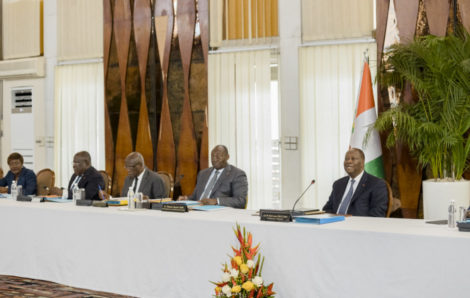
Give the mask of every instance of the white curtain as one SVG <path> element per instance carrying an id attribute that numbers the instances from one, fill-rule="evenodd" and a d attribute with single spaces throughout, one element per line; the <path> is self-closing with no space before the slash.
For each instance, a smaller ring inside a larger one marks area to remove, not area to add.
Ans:
<path id="1" fill-rule="evenodd" d="M 92 160 L 92 165 L 99 170 L 105 168 L 104 119 L 104 90 L 103 63 L 92 63 L 90 64 L 81 64 L 57 66 L 55 73 L 55 161 L 56 185 L 66 187 L 70 177 L 73 173 L 72 163 L 74 154 L 79 151 L 85 150 L 90 153 Z"/>
<path id="2" fill-rule="evenodd" d="M 41 54 L 42 17 L 41 16 L 42 12 L 41 8 L 42 4 L 42 0 L 3 0 L 2 22 L 3 26 L 3 58 L 8 59 L 38 56 Z"/>
<path id="3" fill-rule="evenodd" d="M 321 208 L 325 204 L 332 189 L 332 183 L 337 179 L 346 175 L 343 166 L 344 155 L 348 149 L 354 115 L 359 88 L 363 63 L 363 53 L 367 48 L 370 62 L 371 73 L 374 81 L 376 72 L 376 44 L 372 43 L 360 44 L 320 46 L 301 48 L 299 60 L 300 65 L 301 121 L 300 147 L 301 153 L 301 173 L 302 185 L 307 185 L 313 179 L 317 180 L 315 186 L 307 192 L 302 202 L 305 207 L 312 207 Z"/>
<path id="4" fill-rule="evenodd" d="M 277 114 L 271 101 L 271 75 L 270 66 L 272 57 L 270 51 L 246 51 L 248 52 L 214 54 L 209 56 L 209 103 L 209 144 L 211 148 L 218 144 L 223 144 L 227 146 L 230 154 L 230 163 L 242 169 L 247 173 L 249 186 L 248 202 L 247 209 L 271 208 L 273 204 L 272 159 L 272 140 L 273 134 L 271 126 L 271 117 Z"/>
<path id="5" fill-rule="evenodd" d="M 91 0 L 61 0 L 57 2 L 58 17 L 57 40 L 58 60 L 73 60 L 102 57 L 103 55 L 103 1 Z"/>
<path id="6" fill-rule="evenodd" d="M 367 36 L 371 37 L 374 24 L 373 15 L 374 0 L 302 0 L 302 37 L 303 41 L 309 41 L 327 39 L 325 40 L 363 37 Z"/>

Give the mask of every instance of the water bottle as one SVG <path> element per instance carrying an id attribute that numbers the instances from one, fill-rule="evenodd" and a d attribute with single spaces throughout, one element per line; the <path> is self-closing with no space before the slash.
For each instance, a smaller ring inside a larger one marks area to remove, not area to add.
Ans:
<path id="1" fill-rule="evenodd" d="M 455 228 L 455 211 L 456 213 L 455 205 L 455 201 L 453 200 L 451 200 L 448 209 L 448 227 L 451 228 Z"/>
<path id="2" fill-rule="evenodd" d="M 17 187 L 17 183 L 14 179 L 11 184 L 11 196 L 13 200 L 17 200 L 18 192 Z"/>
<path id="3" fill-rule="evenodd" d="M 76 203 L 76 201 L 81 199 L 81 192 L 79 188 L 78 187 L 77 183 L 75 183 L 72 188 L 73 200 L 74 203 Z"/>
<path id="4" fill-rule="evenodd" d="M 129 187 L 128 194 L 127 192 L 128 205 L 128 209 L 135 209 L 134 198 L 135 194 L 134 196 L 134 192 L 132 188 L 133 187 Z"/>

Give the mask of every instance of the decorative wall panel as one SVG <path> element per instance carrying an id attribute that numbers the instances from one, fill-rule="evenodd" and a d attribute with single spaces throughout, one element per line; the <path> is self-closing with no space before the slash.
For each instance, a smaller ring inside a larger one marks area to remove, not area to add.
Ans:
<path id="1" fill-rule="evenodd" d="M 3 0 L 2 23 L 3 21 L 3 59 L 9 59 L 31 57 L 38 56 L 43 53 L 43 41 L 42 37 L 43 27 L 43 15 L 42 13 L 43 1 L 39 0 Z"/>
<path id="2" fill-rule="evenodd" d="M 94 0 L 59 0 L 57 3 L 57 55 L 59 60 L 71 60 L 97 58 L 103 56 L 103 2 Z"/>

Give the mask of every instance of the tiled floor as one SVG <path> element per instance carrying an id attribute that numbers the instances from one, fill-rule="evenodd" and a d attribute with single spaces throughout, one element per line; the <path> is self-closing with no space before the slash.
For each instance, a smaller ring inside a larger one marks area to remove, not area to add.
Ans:
<path id="1" fill-rule="evenodd" d="M 95 291 L 71 287 L 47 281 L 12 276 L 0 275 L 0 297 L 32 297 L 36 298 L 43 297 L 65 297 L 69 298 L 76 297 L 88 297 L 92 298 L 105 297 L 130 297 L 109 293 Z"/>

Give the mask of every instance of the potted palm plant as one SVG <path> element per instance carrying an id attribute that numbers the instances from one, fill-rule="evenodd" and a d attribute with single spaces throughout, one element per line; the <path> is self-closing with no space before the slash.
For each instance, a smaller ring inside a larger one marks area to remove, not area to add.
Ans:
<path id="1" fill-rule="evenodd" d="M 387 139 L 387 146 L 392 147 L 397 141 L 407 144 L 412 155 L 416 157 L 421 167 L 430 167 L 434 179 L 423 181 L 423 210 L 425 219 L 446 218 L 449 200 L 456 200 L 456 206 L 469 206 L 470 192 L 470 182 L 461 178 L 468 166 L 470 147 L 470 35 L 463 29 L 458 33 L 444 37 L 428 36 L 419 37 L 409 44 L 397 44 L 391 47 L 379 79 L 384 86 L 392 86 L 400 93 L 408 81 L 420 99 L 415 103 L 408 104 L 402 102 L 380 115 L 374 125 L 379 132 L 390 132 Z"/>

